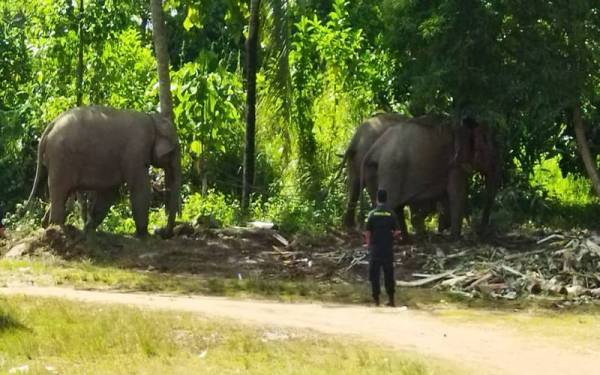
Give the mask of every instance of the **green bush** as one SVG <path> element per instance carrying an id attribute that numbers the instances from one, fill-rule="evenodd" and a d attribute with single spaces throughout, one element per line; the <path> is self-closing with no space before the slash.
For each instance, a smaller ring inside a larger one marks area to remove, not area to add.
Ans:
<path id="1" fill-rule="evenodd" d="M 328 190 L 321 190 L 316 200 L 308 200 L 302 196 L 299 192 L 280 192 L 271 196 L 265 200 L 254 199 L 251 210 L 253 218 L 261 220 L 269 220 L 277 224 L 282 231 L 289 232 L 305 232 L 311 234 L 323 234 L 330 228 L 339 225 L 343 214 L 344 204 L 346 198 L 344 190 L 341 187 L 341 183 L 336 184 L 329 184 L 332 188 Z"/>
<path id="2" fill-rule="evenodd" d="M 592 192 L 592 187 L 589 179 L 571 174 L 563 175 L 559 165 L 560 157 L 559 156 L 544 160 L 533 167 L 533 174 L 530 179 L 531 186 L 539 187 L 546 192 L 547 197 L 567 205 L 586 205 L 597 201 Z"/>
<path id="3" fill-rule="evenodd" d="M 200 217 L 210 217 L 225 226 L 229 226 L 238 223 L 240 203 L 237 199 L 229 197 L 222 193 L 212 189 L 205 195 L 195 193 L 187 197 L 184 202 L 181 215 L 181 220 L 188 222 L 194 222 Z"/>

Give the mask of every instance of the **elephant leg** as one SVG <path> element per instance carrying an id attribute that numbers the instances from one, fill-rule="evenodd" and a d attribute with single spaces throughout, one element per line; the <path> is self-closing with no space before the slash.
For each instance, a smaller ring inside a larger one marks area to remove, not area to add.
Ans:
<path id="1" fill-rule="evenodd" d="M 50 208 L 49 223 L 64 226 L 66 214 L 66 209 L 65 207 L 68 195 L 68 192 L 61 189 L 51 188 L 50 197 L 51 203 Z"/>
<path id="2" fill-rule="evenodd" d="M 404 213 L 404 205 L 399 205 L 401 206 L 397 206 L 394 210 L 397 217 L 398 224 L 403 240 L 408 240 L 409 236 L 406 224 Z"/>
<path id="3" fill-rule="evenodd" d="M 89 220 L 89 216 L 90 214 L 89 209 L 89 205 L 88 194 L 85 192 L 79 191 L 76 195 L 76 199 L 79 203 L 81 214 L 82 221 L 87 224 Z"/>
<path id="4" fill-rule="evenodd" d="M 445 230 L 449 229 L 451 226 L 451 222 L 449 204 L 448 197 L 444 196 L 440 201 L 438 207 L 439 205 L 438 228 L 438 233 L 442 233 Z"/>
<path id="5" fill-rule="evenodd" d="M 143 173 L 139 173 L 129 182 L 130 196 L 132 211 L 136 227 L 136 236 L 143 237 L 148 235 L 148 219 L 150 203 L 151 191 L 150 183 L 147 171 L 143 168 Z"/>
<path id="6" fill-rule="evenodd" d="M 111 207 L 118 197 L 118 188 L 117 188 L 96 192 L 93 200 L 89 201 L 89 208 L 87 221 L 84 230 L 86 234 L 94 232 L 104 219 L 108 213 Z"/>
<path id="7" fill-rule="evenodd" d="M 365 171 L 364 179 L 365 179 L 364 183 L 367 189 L 371 203 L 371 206 L 374 207 L 376 203 L 376 198 L 378 187 L 378 181 L 377 177 L 376 166 L 369 166 Z"/>
<path id="8" fill-rule="evenodd" d="M 346 211 L 344 217 L 344 224 L 346 228 L 353 228 L 355 225 L 355 213 L 360 193 L 360 180 L 354 176 L 351 176 L 349 184 L 349 190 L 348 201 Z"/>
<path id="9" fill-rule="evenodd" d="M 461 232 L 462 222 L 464 215 L 466 196 L 466 179 L 463 172 L 456 168 L 455 168 L 450 172 L 447 189 L 448 195 L 450 212 L 451 230 L 451 235 L 454 240 L 460 238 Z"/>

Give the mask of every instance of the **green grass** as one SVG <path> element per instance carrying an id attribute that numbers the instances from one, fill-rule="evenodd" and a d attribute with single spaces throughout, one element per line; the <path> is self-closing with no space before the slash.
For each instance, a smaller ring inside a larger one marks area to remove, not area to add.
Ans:
<path id="1" fill-rule="evenodd" d="M 301 331 L 284 331 L 280 329 L 247 327 L 223 321 L 213 321 L 189 314 L 149 311 L 131 308 L 68 302 L 52 299 L 17 297 L 0 297 L 0 373 L 5 373 L 16 367 L 28 366 L 30 374 L 62 373 L 67 374 L 326 374 L 402 374 L 409 375 L 432 374 L 463 374 L 448 364 L 414 355 L 399 353 L 376 345 L 352 341 L 341 337 L 325 337 Z"/>
<path id="2" fill-rule="evenodd" d="M 497 328 L 515 329 L 520 333 L 529 337 L 540 337 L 553 340 L 562 345 L 583 345 L 600 349 L 600 311 L 597 307 L 582 307 L 576 311 L 552 311 L 534 308 L 526 311 L 501 311 L 479 310 L 449 309 L 436 311 L 436 316 L 453 323 L 474 323 L 487 325 Z"/>
<path id="3" fill-rule="evenodd" d="M 249 298 L 263 298 L 288 302 L 307 301 L 367 304 L 371 302 L 369 285 L 367 281 L 361 283 L 329 280 L 319 281 L 312 279 L 284 279 L 255 277 L 229 278 L 191 274 L 177 274 L 122 268 L 85 261 L 67 261 L 51 256 L 20 259 L 0 259 L 0 286 L 15 284 L 50 286 L 66 286 L 82 289 L 104 289 L 145 292 L 164 292 L 180 294 L 192 294 Z M 397 303 L 416 309 L 434 310 L 465 309 L 494 312 L 503 312 L 523 311 L 534 309 L 551 312 L 556 310 L 557 298 L 522 298 L 515 300 L 504 300 L 480 298 L 471 299 L 458 295 L 429 288 L 397 288 Z M 598 303 L 568 308 L 572 312 L 600 311 Z"/>
<path id="4" fill-rule="evenodd" d="M 62 285 L 80 288 L 113 289 L 152 292 L 166 292 L 243 297 L 262 297 L 284 301 L 313 300 L 358 303 L 368 302 L 368 286 L 345 283 L 320 282 L 312 280 L 287 280 L 252 277 L 240 279 L 236 278 L 208 277 L 189 274 L 171 274 L 120 268 L 94 264 L 89 261 L 82 262 L 66 261 L 51 257 L 13 260 L 9 259 L 0 259 L 0 286 L 12 283 L 23 283 L 39 285 Z"/>

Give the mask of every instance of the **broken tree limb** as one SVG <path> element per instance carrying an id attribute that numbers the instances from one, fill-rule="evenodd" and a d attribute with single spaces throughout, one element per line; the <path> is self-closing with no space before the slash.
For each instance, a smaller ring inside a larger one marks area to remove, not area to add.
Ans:
<path id="1" fill-rule="evenodd" d="M 554 233 L 556 234 L 554 234 L 551 235 L 537 241 L 537 242 L 535 243 L 539 245 L 554 239 L 559 239 L 561 240 L 566 238 L 563 235 Z"/>
<path id="2" fill-rule="evenodd" d="M 492 278 L 493 274 L 490 272 L 488 272 L 483 275 L 483 276 L 479 278 L 468 286 L 469 289 L 477 287 L 478 285 L 487 281 Z"/>
<path id="3" fill-rule="evenodd" d="M 502 265 L 501 268 L 502 269 L 516 276 L 523 277 L 525 277 L 525 275 L 511 267 L 507 265 Z"/>
<path id="4" fill-rule="evenodd" d="M 448 271 L 439 274 L 433 275 L 423 279 L 411 281 L 402 281 L 400 280 L 396 281 L 396 285 L 400 286 L 409 287 L 416 287 L 423 286 L 442 279 L 446 278 L 456 272 L 456 269 Z"/>
<path id="5" fill-rule="evenodd" d="M 515 254 L 508 255 L 503 258 L 506 260 L 512 260 L 520 258 L 527 257 L 531 255 L 533 255 L 545 252 L 549 249 L 536 249 L 538 250 L 534 250 L 526 252 Z"/>
<path id="6" fill-rule="evenodd" d="M 288 247 L 289 245 L 289 241 L 279 234 L 274 232 L 272 236 L 285 247 Z"/>

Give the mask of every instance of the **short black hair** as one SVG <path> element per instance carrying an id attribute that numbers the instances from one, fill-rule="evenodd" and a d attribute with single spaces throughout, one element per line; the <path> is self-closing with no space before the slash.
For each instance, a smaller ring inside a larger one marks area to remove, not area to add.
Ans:
<path id="1" fill-rule="evenodd" d="M 379 189 L 377 192 L 377 201 L 380 203 L 385 203 L 387 200 L 387 191 L 383 189 Z"/>

